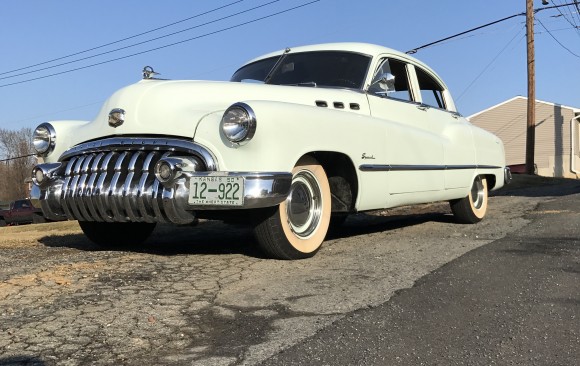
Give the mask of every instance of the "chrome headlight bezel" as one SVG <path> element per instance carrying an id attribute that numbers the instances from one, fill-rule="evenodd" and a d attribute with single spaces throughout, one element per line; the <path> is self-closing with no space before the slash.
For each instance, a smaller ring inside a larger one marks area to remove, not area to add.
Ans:
<path id="1" fill-rule="evenodd" d="M 32 142 L 33 147 L 37 155 L 43 157 L 47 156 L 54 150 L 56 142 L 56 132 L 53 126 L 49 123 L 43 123 L 36 127 L 33 133 Z"/>
<path id="2" fill-rule="evenodd" d="M 220 125 L 221 134 L 230 142 L 237 145 L 243 145 L 250 141 L 254 136 L 257 126 L 256 116 L 253 110 L 249 105 L 239 102 L 241 103 L 236 103 L 227 108 L 222 117 Z"/>

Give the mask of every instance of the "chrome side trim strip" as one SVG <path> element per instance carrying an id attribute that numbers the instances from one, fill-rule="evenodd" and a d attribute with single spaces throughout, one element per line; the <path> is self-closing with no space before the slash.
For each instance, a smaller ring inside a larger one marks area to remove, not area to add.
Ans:
<path id="1" fill-rule="evenodd" d="M 399 171 L 426 171 L 449 170 L 456 170 L 479 169 L 499 169 L 503 168 L 498 166 L 484 165 L 378 165 L 364 164 L 359 166 L 359 171 L 370 172 Z"/>

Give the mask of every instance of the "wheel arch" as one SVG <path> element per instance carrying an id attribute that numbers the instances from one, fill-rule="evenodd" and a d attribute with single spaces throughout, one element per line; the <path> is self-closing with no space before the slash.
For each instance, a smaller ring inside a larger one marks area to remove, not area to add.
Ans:
<path id="1" fill-rule="evenodd" d="M 493 174 L 483 174 L 482 176 L 487 179 L 488 190 L 493 190 L 496 185 L 496 176 Z"/>
<path id="2" fill-rule="evenodd" d="M 332 202 L 331 213 L 349 213 L 355 211 L 355 203 L 358 196 L 359 188 L 358 179 L 354 164 L 348 155 L 339 152 L 327 151 L 313 151 L 301 156 L 310 156 L 316 159 L 324 169 L 328 178 L 331 192 Z"/>

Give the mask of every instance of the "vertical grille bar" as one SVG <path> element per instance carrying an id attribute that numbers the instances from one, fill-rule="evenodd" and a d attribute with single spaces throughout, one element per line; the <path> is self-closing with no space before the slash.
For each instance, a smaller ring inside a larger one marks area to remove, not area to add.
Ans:
<path id="1" fill-rule="evenodd" d="M 73 216 L 72 211 L 70 208 L 66 199 L 69 189 L 70 185 L 72 169 L 78 158 L 74 156 L 68 163 L 65 172 L 65 179 L 63 184 L 62 189 L 60 200 L 62 206 L 65 213 L 67 217 L 72 218 Z"/>
<path id="2" fill-rule="evenodd" d="M 122 210 L 121 202 L 121 193 L 122 187 L 119 186 L 119 182 L 124 180 L 123 175 L 124 173 L 122 169 L 129 153 L 126 151 L 120 154 L 115 164 L 114 171 L 115 171 L 108 190 L 109 206 L 111 209 L 115 221 L 120 222 L 124 222 L 128 221 L 127 217 Z"/>
<path id="3" fill-rule="evenodd" d="M 152 214 L 152 207 L 147 203 L 151 201 L 152 191 L 150 187 L 153 184 L 154 176 L 151 172 L 153 160 L 157 161 L 157 157 L 158 153 L 154 152 L 150 152 L 144 160 L 141 172 L 141 177 L 139 181 L 136 194 L 137 196 L 136 200 L 138 209 L 141 217 L 147 222 L 156 222 L 155 218 Z"/>
<path id="4" fill-rule="evenodd" d="M 87 206 L 90 213 L 91 219 L 95 221 L 103 221 L 97 211 L 96 204 L 95 199 L 94 201 L 95 195 L 96 183 L 98 178 L 99 164 L 106 153 L 101 152 L 94 159 L 90 170 L 91 174 L 87 183 L 87 186 L 85 190 L 85 195 L 83 199 L 84 204 Z"/>
<path id="5" fill-rule="evenodd" d="M 162 201 L 163 197 L 163 192 L 165 188 L 162 186 L 156 178 L 153 183 L 152 190 L 151 202 L 153 209 L 154 214 L 157 220 L 161 221 L 170 222 L 165 213 L 163 209 L 163 205 Z M 171 153 L 166 152 L 159 158 L 167 157 Z"/>
<path id="6" fill-rule="evenodd" d="M 83 219 L 90 220 L 91 218 L 86 206 L 83 201 L 86 194 L 87 185 L 87 181 L 89 177 L 91 161 L 95 158 L 96 154 L 89 154 L 83 163 L 81 169 L 80 173 L 81 173 L 78 184 L 78 189 L 75 198 L 76 203 L 79 209 Z"/>
<path id="7" fill-rule="evenodd" d="M 77 160 L 74 166 L 72 173 L 72 178 L 68 192 L 65 199 L 72 212 L 75 219 L 82 219 L 82 216 L 79 210 L 75 200 L 75 196 L 78 188 L 78 183 L 80 176 L 80 171 L 83 163 L 87 156 L 80 156 Z"/>
<path id="8" fill-rule="evenodd" d="M 76 198 L 79 190 L 79 181 L 81 178 L 81 170 L 83 166 L 83 163 L 87 160 L 88 156 L 84 155 L 80 156 L 75 165 L 72 172 L 73 178 L 70 185 L 70 189 L 66 198 L 72 211 L 74 215 L 77 220 L 82 220 L 83 216 L 79 208 L 78 202 Z"/>
<path id="9" fill-rule="evenodd" d="M 128 173 L 123 186 L 122 193 L 122 205 L 127 215 L 131 221 L 143 221 L 142 218 L 137 216 L 136 211 L 135 199 L 137 187 L 133 188 L 134 186 L 133 180 L 136 179 L 135 175 L 135 171 L 137 163 L 140 159 L 142 155 L 142 152 L 138 151 L 134 153 L 129 162 L 128 169 Z"/>
<path id="10" fill-rule="evenodd" d="M 95 190 L 95 195 L 97 206 L 98 211 L 102 219 L 106 222 L 114 222 L 112 216 L 108 212 L 106 202 L 108 188 L 106 185 L 110 180 L 108 177 L 110 174 L 108 170 L 110 162 L 117 154 L 114 152 L 109 152 L 104 158 L 100 169 L 100 173 Z"/>

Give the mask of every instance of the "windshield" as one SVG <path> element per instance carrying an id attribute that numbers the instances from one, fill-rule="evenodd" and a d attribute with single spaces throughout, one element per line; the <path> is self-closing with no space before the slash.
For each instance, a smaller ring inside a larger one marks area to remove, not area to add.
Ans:
<path id="1" fill-rule="evenodd" d="M 320 51 L 291 54 L 287 54 L 283 61 L 274 71 L 268 83 L 278 85 L 291 85 L 337 87 L 362 89 L 365 78 L 370 62 L 370 57 L 356 53 L 332 51 Z M 239 82 L 263 82 L 281 56 L 277 56 L 249 64 L 236 71 L 230 81 Z"/>

